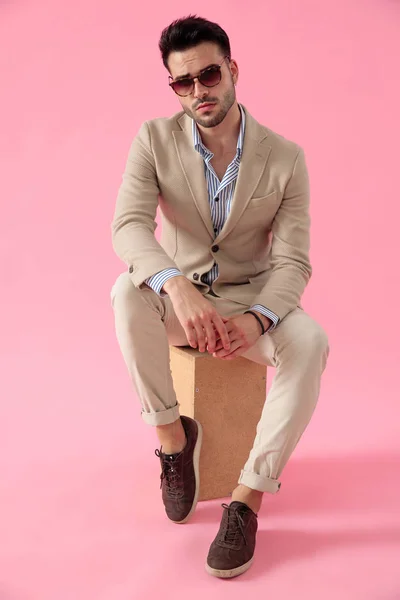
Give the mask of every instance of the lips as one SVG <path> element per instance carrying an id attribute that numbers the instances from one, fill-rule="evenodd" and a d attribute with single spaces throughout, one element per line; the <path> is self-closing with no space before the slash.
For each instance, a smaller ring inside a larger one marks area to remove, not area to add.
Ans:
<path id="1" fill-rule="evenodd" d="M 205 103 L 203 104 L 198 106 L 197 109 L 198 110 L 204 109 L 214 106 L 214 104 L 212 103 Z"/>

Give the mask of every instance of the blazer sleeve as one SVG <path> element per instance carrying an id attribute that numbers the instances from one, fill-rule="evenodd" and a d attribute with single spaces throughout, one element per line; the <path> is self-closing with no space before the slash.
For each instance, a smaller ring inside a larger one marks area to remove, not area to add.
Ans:
<path id="1" fill-rule="evenodd" d="M 300 147 L 295 160 L 291 176 L 286 186 L 281 204 L 275 216 L 272 226 L 272 241 L 270 261 L 271 267 L 270 277 L 258 296 L 254 299 L 253 304 L 258 304 L 266 306 L 282 320 L 285 316 L 299 305 L 301 297 L 312 274 L 312 270 L 309 258 L 310 240 L 309 189 L 309 178 L 303 150 Z"/>
<path id="2" fill-rule="evenodd" d="M 147 278 L 165 269 L 173 268 L 178 269 L 174 261 L 168 256 L 155 237 L 157 207 L 160 190 L 158 184 L 154 158 L 151 146 L 151 139 L 149 125 L 145 122 L 141 127 L 130 148 L 117 198 L 112 227 L 112 242 L 114 250 L 120 259 L 128 265 L 132 281 L 136 287 L 140 287 Z"/>

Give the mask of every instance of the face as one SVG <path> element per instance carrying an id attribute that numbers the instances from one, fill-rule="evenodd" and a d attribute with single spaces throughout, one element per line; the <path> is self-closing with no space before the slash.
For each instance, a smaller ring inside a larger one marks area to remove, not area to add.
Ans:
<path id="1" fill-rule="evenodd" d="M 217 44 L 207 42 L 185 51 L 171 53 L 168 59 L 168 64 L 171 76 L 175 80 L 183 76 L 190 77 L 196 77 L 205 69 L 211 66 L 221 65 L 221 80 L 215 87 L 208 87 L 202 84 L 196 79 L 194 83 L 194 88 L 191 94 L 185 97 L 177 96 L 185 113 L 193 119 L 201 126 L 206 128 L 215 127 L 223 121 L 236 100 L 235 86 L 238 76 L 238 68 L 236 62 L 225 58 Z M 211 103 L 203 108 L 200 107 L 207 103 Z"/>

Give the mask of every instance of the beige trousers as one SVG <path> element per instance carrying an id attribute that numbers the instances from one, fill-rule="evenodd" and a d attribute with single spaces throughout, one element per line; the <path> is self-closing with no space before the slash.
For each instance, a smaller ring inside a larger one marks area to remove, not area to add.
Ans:
<path id="1" fill-rule="evenodd" d="M 262 336 L 243 356 L 260 364 L 276 367 L 276 372 L 258 425 L 253 447 L 238 482 L 261 492 L 276 493 L 280 486 L 279 477 L 310 420 L 318 399 L 321 376 L 325 368 L 329 350 L 326 333 L 316 322 L 301 309 L 295 309 L 284 318 L 275 330 Z M 187 337 L 174 311 L 169 297 L 161 298 L 150 288 L 139 289 L 134 286 L 128 274 L 123 272 L 114 284 L 111 295 L 115 318 L 116 333 L 122 354 L 142 405 L 142 417 L 146 423 L 154 426 L 172 423 L 180 417 L 170 369 L 169 356 L 169 345 L 188 346 Z M 246 307 L 241 304 L 211 295 L 206 295 L 209 300 L 224 317 L 243 313 Z"/>

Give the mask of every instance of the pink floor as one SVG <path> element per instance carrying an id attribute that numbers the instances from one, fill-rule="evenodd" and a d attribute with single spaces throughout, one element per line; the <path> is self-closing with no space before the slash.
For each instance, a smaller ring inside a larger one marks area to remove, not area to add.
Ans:
<path id="1" fill-rule="evenodd" d="M 257 593 L 270 597 L 324 600 L 398 600 L 400 596 L 399 560 L 400 556 L 400 496 L 398 482 L 400 462 L 395 452 L 376 450 L 341 452 L 340 438 L 344 440 L 342 449 L 350 446 L 345 421 L 342 428 L 335 421 L 337 414 L 328 399 L 335 377 L 331 373 L 326 375 L 321 405 L 308 432 L 286 470 L 281 492 L 275 497 L 266 497 L 260 520 L 256 561 L 250 572 L 233 581 L 220 581 L 209 577 L 204 570 L 205 555 L 217 529 L 221 512 L 219 500 L 200 504 L 192 523 L 182 526 L 170 524 L 165 518 L 159 494 L 158 463 L 153 453 L 155 446 L 153 432 L 142 424 L 117 353 L 85 364 L 81 347 L 79 358 L 69 360 L 73 378 L 61 379 L 66 363 L 61 356 L 31 352 L 31 366 L 19 379 L 9 370 L 5 382 L 16 391 L 13 407 L 9 405 L 2 420 L 6 434 L 2 464 L 0 530 L 1 600 L 125 600 L 158 597 L 167 599 L 194 598 L 243 598 L 243 594 Z M 48 377 L 40 382 L 41 360 L 48 360 Z M 337 445 L 336 457 L 327 453 L 330 443 Z M 117 379 L 107 377 L 107 364 Z M 28 398 L 26 383 L 35 391 Z M 327 427 L 329 411 L 333 422 Z M 361 427 L 358 439 L 363 446 Z M 113 347 L 110 328 L 109 347 Z M 327 455 L 318 459 L 323 449 Z"/>
<path id="2" fill-rule="evenodd" d="M 389 458 L 331 461 L 306 460 L 293 462 L 287 472 L 285 489 L 280 496 L 266 502 L 261 516 L 256 561 L 252 569 L 240 578 L 230 582 L 211 579 L 204 571 L 204 563 L 209 544 L 215 534 L 220 514 L 219 501 L 200 504 L 193 521 L 185 526 L 174 526 L 165 519 L 158 495 L 157 465 L 147 457 L 143 460 L 132 451 L 132 444 L 122 438 L 108 457 L 66 457 L 56 464 L 32 464 L 30 473 L 21 473 L 2 487 L 1 556 L 0 600 L 122 600 L 156 597 L 171 599 L 184 598 L 187 592 L 194 598 L 242 598 L 243 593 L 261 593 L 268 597 L 288 598 L 366 600 L 373 599 L 398 600 L 400 593 L 398 570 L 400 551 L 399 495 L 393 497 L 390 492 L 392 478 L 399 475 L 399 462 Z"/>

